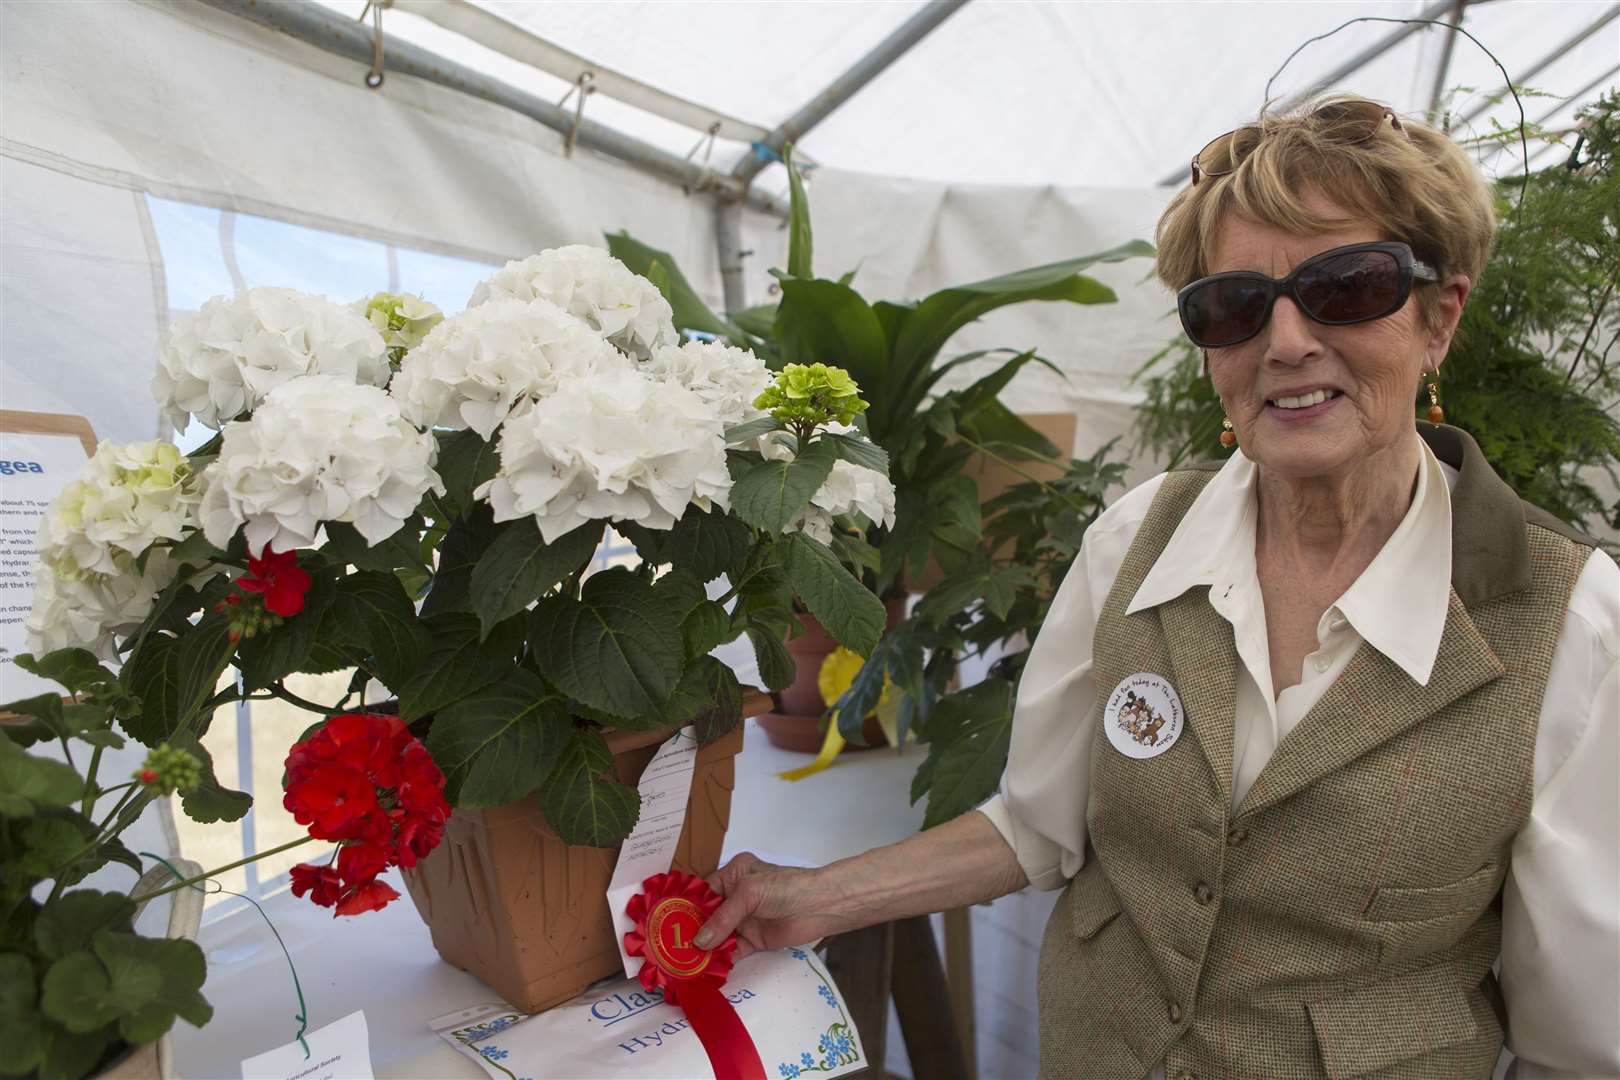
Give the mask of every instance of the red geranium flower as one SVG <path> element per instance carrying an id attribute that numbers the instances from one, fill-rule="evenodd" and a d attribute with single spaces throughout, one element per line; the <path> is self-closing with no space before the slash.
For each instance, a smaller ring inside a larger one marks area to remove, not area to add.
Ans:
<path id="1" fill-rule="evenodd" d="M 311 900 L 319 906 L 330 907 L 338 901 L 342 891 L 342 885 L 339 873 L 331 867 L 318 867 L 311 864 L 298 864 L 291 868 L 291 890 L 295 896 L 302 897 L 307 892 L 312 893 Z"/>
<path id="2" fill-rule="evenodd" d="M 395 855 L 399 866 L 406 868 L 412 867 L 435 848 L 442 838 L 444 830 L 443 817 L 422 815 L 403 815 L 397 826 Z"/>
<path id="3" fill-rule="evenodd" d="M 399 898 L 399 893 L 386 883 L 374 879 L 365 882 L 347 893 L 337 904 L 335 914 L 339 916 L 356 915 L 380 909 L 393 900 Z"/>
<path id="4" fill-rule="evenodd" d="M 390 862 L 390 852 L 380 845 L 361 843 L 348 843 L 339 848 L 336 864 L 337 871 L 345 883 L 352 885 L 365 882 L 376 877 L 386 869 Z"/>
<path id="5" fill-rule="evenodd" d="M 297 564 L 295 551 L 273 552 L 266 549 L 259 558 L 248 558 L 248 573 L 239 578 L 236 583 L 243 591 L 263 594 L 266 609 L 275 615 L 294 616 L 303 611 L 305 595 L 311 586 L 311 575 Z"/>
<path id="6" fill-rule="evenodd" d="M 318 767 L 308 776 L 296 782 L 289 782 L 283 804 L 300 824 L 309 826 L 310 834 L 318 839 L 343 840 L 353 835 L 353 826 L 378 807 L 374 785 L 362 773 L 336 765 L 324 765 Z"/>

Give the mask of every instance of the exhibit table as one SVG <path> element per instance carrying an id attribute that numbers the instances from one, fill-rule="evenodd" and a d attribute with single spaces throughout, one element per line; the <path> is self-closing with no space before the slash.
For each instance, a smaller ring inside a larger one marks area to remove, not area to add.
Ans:
<path id="1" fill-rule="evenodd" d="M 363 916 L 335 919 L 329 911 L 284 892 L 263 901 L 263 907 L 285 941 L 300 976 L 311 1031 L 364 1009 L 374 1069 L 377 1077 L 480 1078 L 483 1072 L 430 1031 L 430 1019 L 499 997 L 477 979 L 439 959 L 426 927 L 407 898 Z M 817 865 L 908 836 L 921 827 L 922 807 L 908 804 L 911 777 L 926 751 L 919 747 L 846 753 L 829 770 L 793 784 L 779 780 L 776 773 L 807 763 L 810 755 L 777 750 L 750 719 L 736 764 L 736 786 L 724 858 L 747 849 L 768 860 L 803 865 Z M 287 965 L 273 934 L 257 912 L 247 907 L 203 928 L 199 938 L 210 965 L 204 992 L 215 1008 L 213 1021 L 200 1030 L 181 1022 L 175 1026 L 176 1069 L 185 1078 L 240 1077 L 242 1060 L 294 1040 L 298 1007 Z M 390 870 L 388 883 L 405 892 L 396 870 Z M 839 984 L 847 997 L 858 988 Z"/>

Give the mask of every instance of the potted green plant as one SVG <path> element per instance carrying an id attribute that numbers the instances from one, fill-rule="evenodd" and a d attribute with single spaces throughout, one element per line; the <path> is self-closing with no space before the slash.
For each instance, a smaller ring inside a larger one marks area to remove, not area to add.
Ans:
<path id="1" fill-rule="evenodd" d="M 892 521 L 854 514 L 827 537 L 846 566 L 889 605 L 891 627 L 902 617 L 908 583 L 933 563 L 949 574 L 976 550 L 982 531 L 977 487 L 964 470 L 978 452 L 1012 459 L 1057 457 L 1060 449 L 1001 403 L 999 394 L 1026 364 L 1051 365 L 1032 350 L 1000 349 L 963 354 L 941 361 L 941 353 L 957 330 L 999 307 L 1034 300 L 1089 304 L 1114 302 L 1114 291 L 1083 272 L 1093 265 L 1149 255 L 1152 247 L 1138 240 L 1109 250 L 939 291 L 915 302 L 868 301 L 852 287 L 853 272 L 835 280 L 814 275 L 810 213 L 801 174 L 787 154 L 790 185 L 789 247 L 786 268 L 774 271 L 781 293 L 778 303 L 720 316 L 705 306 L 668 255 L 624 234 L 609 236 L 609 248 L 628 265 L 657 283 L 671 302 L 677 325 L 723 337 L 768 358 L 773 365 L 827 362 L 845 368 L 873 402 L 854 422 L 887 461 L 894 508 Z M 786 732 L 809 730 L 809 742 L 818 745 L 825 706 L 816 687 L 820 664 L 834 644 L 808 619 L 786 628 L 800 643 L 796 696 L 783 704 L 798 723 L 780 725 Z M 940 394 L 940 381 L 958 367 L 987 359 L 997 365 L 964 390 Z M 852 742 L 863 745 L 862 716 L 841 719 Z M 804 746 L 805 735 L 785 735 L 791 745 Z M 852 460 L 843 470 L 849 473 L 866 463 Z"/>
<path id="2" fill-rule="evenodd" d="M 210 301 L 170 329 L 153 388 L 178 430 L 195 418 L 220 434 L 188 457 L 167 443 L 104 444 L 44 515 L 26 669 L 61 683 L 69 700 L 50 693 L 3 707 L 30 719 L 0 731 L 1 935 L 5 1030 L 31 1031 L 30 1062 L 50 1061 L 50 1075 L 85 1075 L 115 1041 L 150 1043 L 179 1016 L 205 1022 L 200 952 L 132 935 L 125 896 L 66 891 L 109 858 L 141 868 L 117 837 L 162 790 L 179 790 L 184 812 L 201 821 L 239 820 L 253 800 L 219 785 L 200 740 L 221 705 L 271 697 L 309 709 L 315 723 L 287 752 L 285 805 L 313 838 L 337 844 L 332 857 L 294 867 L 293 891 L 344 916 L 376 909 L 399 897 L 381 872 L 398 865 L 441 951 L 527 1010 L 569 997 L 619 965 L 603 897 L 616 848 L 639 816 L 635 780 L 658 743 L 689 726 L 702 744 L 677 867 L 704 874 L 717 863 L 744 711 L 762 707 L 709 652 L 744 633 L 755 639 L 767 680 L 785 681 L 780 629 L 801 603 L 852 648 L 871 650 L 883 630 L 883 606 L 799 520 L 843 454 L 873 456 L 872 445 L 800 407 L 787 431 L 763 394 L 794 389 L 744 349 L 680 339 L 660 292 L 599 249 L 574 246 L 512 263 L 478 287 L 467 310 L 447 319 L 417 299 L 381 294 L 352 307 L 271 287 Z M 152 747 L 151 776 L 111 785 L 96 775 L 102 748 L 128 737 Z M 307 702 L 284 685 L 294 672 L 353 672 L 341 701 Z M 598 544 L 609 525 L 634 534 L 644 559 L 636 566 L 595 567 Z M 92 744 L 86 772 L 28 750 L 43 737 Z M 141 996 L 118 983 L 125 969 L 141 973 Z M 822 371 L 822 380 L 856 391 L 843 372 Z M 456 871 L 475 862 L 484 872 L 475 884 Z"/>

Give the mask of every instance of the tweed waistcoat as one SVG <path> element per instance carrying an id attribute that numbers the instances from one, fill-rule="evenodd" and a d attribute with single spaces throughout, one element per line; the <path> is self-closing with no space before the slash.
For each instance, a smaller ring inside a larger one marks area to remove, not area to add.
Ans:
<path id="1" fill-rule="evenodd" d="M 1513 837 L 1529 818 L 1539 709 L 1570 592 L 1590 549 L 1542 512 L 1520 503 L 1461 431 L 1419 425 L 1437 456 L 1461 470 L 1453 495 L 1453 579 L 1445 626 L 1432 676 L 1425 686 L 1364 642 L 1331 688 L 1279 745 L 1234 814 L 1231 808 L 1237 656 L 1232 627 L 1209 605 L 1207 585 L 1127 616 L 1130 601 L 1212 472 L 1195 468 L 1169 474 L 1141 526 L 1098 617 L 1093 660 L 1097 689 L 1087 822 L 1090 849 L 1084 866 L 1062 894 L 1046 927 L 1038 974 L 1043 1077 L 1140 1078 L 1162 1059 L 1170 1078 L 1489 1078 L 1503 1039 L 1502 1007 L 1490 968 L 1500 948 L 1500 891 Z M 1102 709 L 1121 680 L 1146 671 L 1173 685 L 1185 711 L 1185 729 L 1167 751 L 1139 760 L 1115 750 L 1104 733 Z"/>

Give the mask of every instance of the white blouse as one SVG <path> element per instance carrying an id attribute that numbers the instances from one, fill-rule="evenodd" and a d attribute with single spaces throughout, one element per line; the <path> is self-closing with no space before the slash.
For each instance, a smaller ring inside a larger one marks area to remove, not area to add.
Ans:
<path id="1" fill-rule="evenodd" d="M 1534 797 L 1529 822 L 1513 842 L 1504 898 L 1500 973 L 1518 1079 L 1620 1076 L 1620 648 L 1620 568 L 1600 549 L 1590 556 L 1574 588 L 1547 684 L 1536 743 Z M 1239 451 L 1201 491 L 1127 609 L 1130 613 L 1164 602 L 1195 586 L 1210 586 L 1210 603 L 1232 626 L 1240 662 L 1235 713 L 1233 806 L 1235 810 L 1279 744 L 1329 688 L 1364 640 L 1425 686 L 1435 664 L 1447 610 L 1451 575 L 1451 489 L 1458 475 L 1425 445 L 1412 505 L 1382 550 L 1317 624 L 1318 649 L 1306 658 L 1299 683 L 1273 695 L 1263 603 L 1255 568 L 1256 467 Z M 1007 767 L 998 793 L 980 807 L 1013 849 L 1032 886 L 1059 888 L 1080 869 L 1084 857 L 1094 683 L 1091 646 L 1100 608 L 1162 480 L 1161 475 L 1128 493 L 1096 519 L 1057 595 L 1021 679 Z"/>

